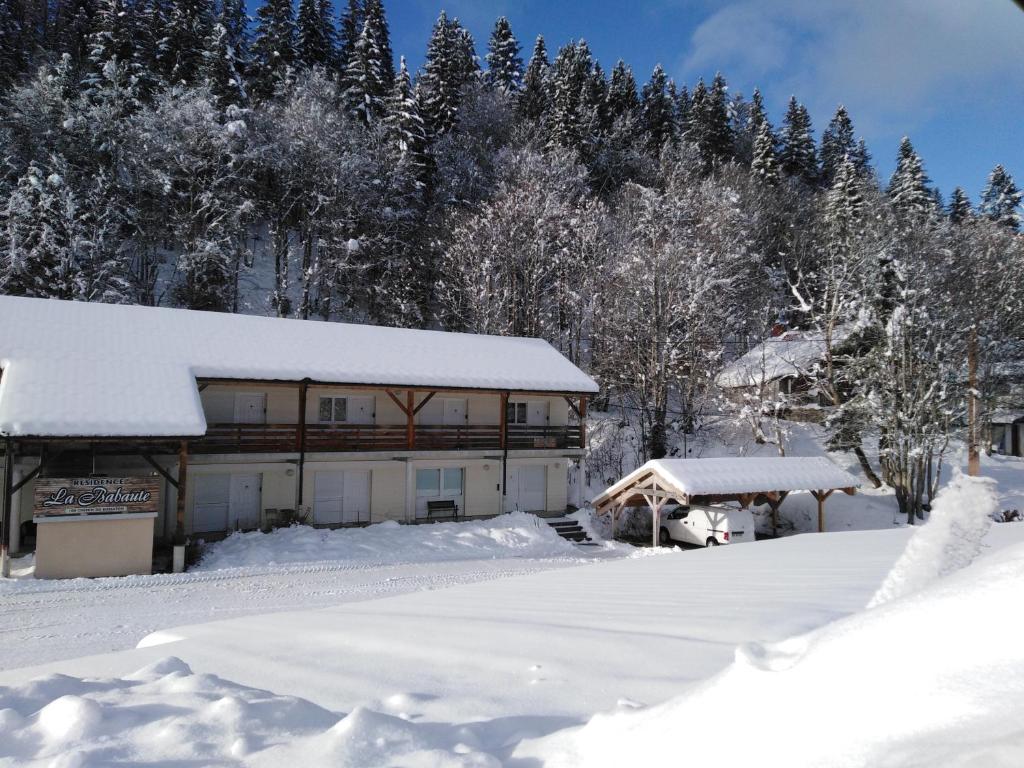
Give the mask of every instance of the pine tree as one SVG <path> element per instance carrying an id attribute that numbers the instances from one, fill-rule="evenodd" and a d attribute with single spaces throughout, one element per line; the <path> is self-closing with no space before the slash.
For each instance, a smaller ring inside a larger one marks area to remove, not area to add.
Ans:
<path id="1" fill-rule="evenodd" d="M 1019 229 L 1021 221 L 1020 209 L 1022 197 L 1012 178 L 1002 165 L 996 165 L 989 177 L 985 188 L 982 193 L 979 209 L 979 215 L 1015 230 Z"/>
<path id="2" fill-rule="evenodd" d="M 363 26 L 354 48 L 349 56 L 343 79 L 344 97 L 348 110 L 364 124 L 374 123 L 382 119 L 386 110 L 385 103 L 394 84 L 394 72 L 388 27 L 380 0 L 367 0 L 363 13 Z"/>
<path id="3" fill-rule="evenodd" d="M 904 137 L 901 141 L 896 168 L 890 181 L 888 193 L 895 211 L 906 221 L 916 221 L 927 217 L 934 212 L 934 199 L 929 188 L 930 182 L 923 168 L 923 163 L 913 147 L 908 137 Z"/>
<path id="4" fill-rule="evenodd" d="M 232 35 L 222 9 L 221 15 L 212 27 L 205 46 L 201 75 L 215 100 L 219 109 L 224 112 L 231 106 L 244 106 L 247 102 L 247 94 L 243 77 L 244 65 L 240 59 L 232 42 Z"/>
<path id="5" fill-rule="evenodd" d="M 441 136 L 451 130 L 456 124 L 462 99 L 462 90 L 474 77 L 478 69 L 471 36 L 456 19 L 451 19 L 442 11 L 435 25 L 429 42 L 422 76 L 419 81 L 422 95 L 422 109 L 428 132 L 431 137 Z"/>
<path id="6" fill-rule="evenodd" d="M 833 245 L 845 251 L 850 248 L 858 227 L 862 220 L 864 207 L 863 182 L 859 176 L 856 168 L 850 159 L 846 157 L 835 170 L 833 182 L 826 194 L 825 203 L 825 221 L 829 228 L 830 236 Z"/>
<path id="7" fill-rule="evenodd" d="M 72 67 L 80 77 L 87 64 L 89 51 L 89 34 L 92 29 L 97 10 L 96 0 L 71 0 L 60 3 L 57 9 L 56 28 L 56 49 L 58 53 L 69 55 Z M 0 37 L 3 36 L 3 16 L 6 10 L 0 9 Z M 7 65 L 0 61 L 0 69 L 7 69 Z M 8 4 L 8 14 L 12 5 Z"/>
<path id="8" fill-rule="evenodd" d="M 488 51 L 485 58 L 488 66 L 485 81 L 488 86 L 509 93 L 517 92 L 522 85 L 523 75 L 523 64 L 520 52 L 520 45 L 514 36 L 508 19 L 503 16 L 497 19 L 489 40 Z"/>
<path id="9" fill-rule="evenodd" d="M 166 45 L 171 53 L 166 63 L 167 69 L 161 73 L 166 83 L 191 85 L 197 81 L 203 62 L 205 45 L 208 40 L 213 21 L 209 0 L 171 0 L 167 14 Z"/>
<path id="10" fill-rule="evenodd" d="M 99 79 L 104 68 L 109 62 L 114 62 L 126 72 L 135 74 L 137 58 L 133 35 L 134 31 L 130 16 L 122 0 L 103 0 L 97 11 L 95 32 L 90 36 L 89 67 L 85 82 L 87 89 Z"/>
<path id="11" fill-rule="evenodd" d="M 307 68 L 318 66 L 326 68 L 332 66 L 335 61 L 335 40 L 336 34 L 331 17 L 331 9 L 329 0 L 300 0 L 296 20 L 296 61 L 298 65 Z"/>
<path id="12" fill-rule="evenodd" d="M 692 98 L 689 91 L 685 85 L 678 90 L 675 107 L 676 127 L 676 135 L 687 140 L 691 133 Z"/>
<path id="13" fill-rule="evenodd" d="M 52 156 L 46 166 L 32 161 L 8 200 L 3 213 L 5 228 L 3 235 L 6 257 L 0 264 L 0 290 L 8 294 L 44 298 L 75 299 L 78 293 L 81 270 L 78 258 L 81 239 L 78 229 L 78 203 L 68 183 L 69 168 L 62 157 Z"/>
<path id="14" fill-rule="evenodd" d="M 643 129 L 647 151 L 653 155 L 658 155 L 663 147 L 673 139 L 674 119 L 674 105 L 666 90 L 667 83 L 664 69 L 658 64 L 653 71 L 651 78 L 644 87 L 641 98 L 641 124 Z"/>
<path id="15" fill-rule="evenodd" d="M 549 146 L 564 148 L 579 152 L 586 157 L 591 151 L 597 127 L 598 117 L 590 104 L 591 83 L 593 58 L 585 41 L 564 45 L 555 60 L 551 73 L 552 101 L 546 127 Z"/>
<path id="16" fill-rule="evenodd" d="M 816 183 L 819 177 L 819 173 L 810 117 L 806 108 L 797 101 L 795 97 L 791 97 L 784 120 L 781 139 L 780 166 L 784 174 L 801 180 L 810 184 Z"/>
<path id="17" fill-rule="evenodd" d="M 852 122 L 845 107 L 840 105 L 822 135 L 821 144 L 821 172 L 822 182 L 827 185 L 831 185 L 834 179 L 836 171 L 846 158 L 854 155 L 857 146 L 854 136 L 854 130 Z"/>
<path id="18" fill-rule="evenodd" d="M 608 94 L 608 109 L 612 119 L 627 117 L 635 117 L 638 113 L 640 103 L 637 92 L 637 85 L 631 70 L 620 58 L 612 71 Z"/>
<path id="19" fill-rule="evenodd" d="M 403 56 L 387 106 L 387 125 L 400 162 L 410 171 L 419 186 L 425 186 L 429 174 L 430 166 L 427 150 L 428 143 L 425 125 L 421 115 L 418 102 L 404 57 Z"/>
<path id="20" fill-rule="evenodd" d="M 290 76 L 289 72 L 295 61 L 295 25 L 291 0 L 264 0 L 257 13 L 257 25 L 252 48 L 254 73 L 252 80 L 252 88 L 254 95 L 260 98 L 269 98 L 278 86 Z"/>
<path id="21" fill-rule="evenodd" d="M 546 45 L 542 36 L 538 36 L 535 42 L 534 48 L 523 78 L 523 85 L 517 100 L 517 108 L 520 115 L 537 126 L 549 109 L 551 104 L 550 81 L 550 72 L 551 68 L 547 53 Z"/>
<path id="22" fill-rule="evenodd" d="M 961 187 L 957 186 L 952 192 L 949 203 L 947 207 L 947 215 L 951 223 L 958 225 L 969 221 L 974 215 L 971 203 L 969 197 Z"/>
<path id="23" fill-rule="evenodd" d="M 770 125 L 765 119 L 761 124 L 753 146 L 753 154 L 751 164 L 751 174 L 763 184 L 772 188 L 778 184 L 780 176 L 775 147 L 775 137 Z"/>
<path id="24" fill-rule="evenodd" d="M 860 177 L 864 179 L 870 179 L 874 177 L 874 172 L 871 166 L 871 156 L 866 146 L 865 140 L 861 137 L 857 142 L 850 156 L 850 158 Z"/>
<path id="25" fill-rule="evenodd" d="M 26 9 L 23 0 L 4 0 L 0 5 L 0 86 L 7 86 L 14 82 L 18 76 L 28 68 L 29 60 L 29 35 L 26 26 Z"/>
<path id="26" fill-rule="evenodd" d="M 363 28 L 363 5 L 361 0 L 348 0 L 347 6 L 341 14 L 338 37 L 338 63 L 341 73 L 345 72 Z"/>
<path id="27" fill-rule="evenodd" d="M 715 75 L 711 88 L 707 88 L 701 78 L 694 90 L 690 112 L 687 139 L 697 147 L 705 167 L 709 169 L 732 158 L 734 151 L 734 139 L 729 119 L 726 81 L 720 73 Z"/>

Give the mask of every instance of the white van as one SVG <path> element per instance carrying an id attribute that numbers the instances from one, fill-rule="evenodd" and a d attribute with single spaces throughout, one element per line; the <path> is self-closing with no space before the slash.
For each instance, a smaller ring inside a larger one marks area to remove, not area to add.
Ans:
<path id="1" fill-rule="evenodd" d="M 665 546 L 675 542 L 705 546 L 713 546 L 754 541 L 755 526 L 753 515 L 749 509 L 741 509 L 724 505 L 691 505 L 670 507 L 662 511 L 660 524 L 659 543 Z"/>

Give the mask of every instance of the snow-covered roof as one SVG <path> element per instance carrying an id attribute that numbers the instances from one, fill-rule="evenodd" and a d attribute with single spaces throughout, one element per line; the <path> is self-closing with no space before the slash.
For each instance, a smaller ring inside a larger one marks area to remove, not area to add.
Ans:
<path id="1" fill-rule="evenodd" d="M 415 330 L 148 307 L 112 305 L 0 296 L 0 434 L 21 436 L 188 436 L 204 434 L 206 428 L 196 378 L 213 378 L 379 385 L 504 390 L 517 392 L 596 393 L 598 386 L 544 340 Z"/>
<path id="2" fill-rule="evenodd" d="M 996 424 L 1012 424 L 1020 420 L 1024 419 L 1024 411 L 997 411 L 992 414 L 990 418 L 991 423 Z"/>
<path id="3" fill-rule="evenodd" d="M 792 330 L 764 341 L 754 347 L 744 355 L 728 364 L 715 378 L 719 386 L 729 388 L 756 386 L 783 378 L 809 374 L 824 357 L 826 352 L 825 339 L 819 334 L 797 330 Z M 850 335 L 851 330 L 848 326 L 835 329 L 832 340 L 833 345 L 840 343 Z"/>
<path id="4" fill-rule="evenodd" d="M 592 503 L 598 507 L 634 487 L 643 487 L 652 476 L 661 487 L 683 496 L 711 496 L 804 490 L 827 490 L 858 487 L 859 481 L 825 457 L 725 457 L 693 459 L 662 459 L 649 461 L 597 496 Z"/>

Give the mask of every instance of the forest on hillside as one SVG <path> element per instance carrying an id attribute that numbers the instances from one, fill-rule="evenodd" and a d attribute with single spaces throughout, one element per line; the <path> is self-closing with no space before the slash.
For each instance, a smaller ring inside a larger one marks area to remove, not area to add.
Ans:
<path id="1" fill-rule="evenodd" d="M 415 73 L 394 55 L 382 0 L 349 0 L 336 19 L 331 0 L 266 0 L 250 20 L 243 0 L 6 0 L 0 8 L 0 290 L 14 295 L 169 306 L 545 338 L 600 381 L 600 408 L 618 409 L 639 435 L 639 459 L 667 453 L 673 432 L 697 432 L 705 413 L 724 407 L 714 379 L 723 365 L 780 325 L 819 334 L 827 348 L 815 385 L 832 408 L 827 426 L 833 448 L 857 451 L 871 476 L 865 440 L 910 515 L 931 497 L 934 468 L 955 436 L 978 448 L 981 425 L 1005 388 L 1005 367 L 1022 357 L 1024 238 L 1019 232 L 1021 194 L 1008 172 L 998 165 L 976 199 L 960 188 L 940 195 L 909 138 L 896 147 L 873 148 L 899 158 L 891 179 L 877 179 L 868 149 L 841 105 L 816 141 L 808 110 L 793 96 L 780 126 L 772 125 L 758 90 L 746 96 L 729 90 L 725 76 L 676 84 L 660 66 L 640 80 L 622 60 L 606 73 L 581 39 L 550 50 L 541 36 L 524 49 L 507 20 L 499 17 L 482 51 L 458 20 L 441 13 L 429 35 L 424 65 Z M 734 410 L 759 441 L 771 441 L 786 398 L 756 386 Z M 239 278 L 255 268 L 273 276 L 264 305 L 248 305 Z"/>

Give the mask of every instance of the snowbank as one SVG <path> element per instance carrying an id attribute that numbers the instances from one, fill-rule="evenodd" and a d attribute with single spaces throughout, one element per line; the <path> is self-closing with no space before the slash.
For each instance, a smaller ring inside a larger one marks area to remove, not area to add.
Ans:
<path id="1" fill-rule="evenodd" d="M 1019 642 L 1018 594 L 1024 575 L 1024 546 L 1018 545 L 995 554 L 921 591 L 841 620 L 812 633 L 769 646 L 750 644 L 737 649 L 735 662 L 722 673 L 680 697 L 652 709 L 595 716 L 586 726 L 520 745 L 515 757 L 536 758 L 546 767 L 643 765 L 650 768 L 678 765 L 684 744 L 686 761 L 703 767 L 752 765 L 817 768 L 959 766 L 1014 767 L 1024 764 L 1024 649 Z"/>
<path id="2" fill-rule="evenodd" d="M 295 526 L 269 532 L 234 533 L 224 540 L 207 546 L 200 563 L 193 571 L 202 571 L 281 564 L 333 561 L 372 562 L 380 564 L 432 562 L 477 559 L 571 557 L 579 556 L 579 552 L 573 544 L 560 537 L 550 525 L 535 516 L 524 513 L 512 513 L 483 521 L 413 525 L 385 522 L 362 528 L 336 529 L 317 529 L 307 526 Z"/>

